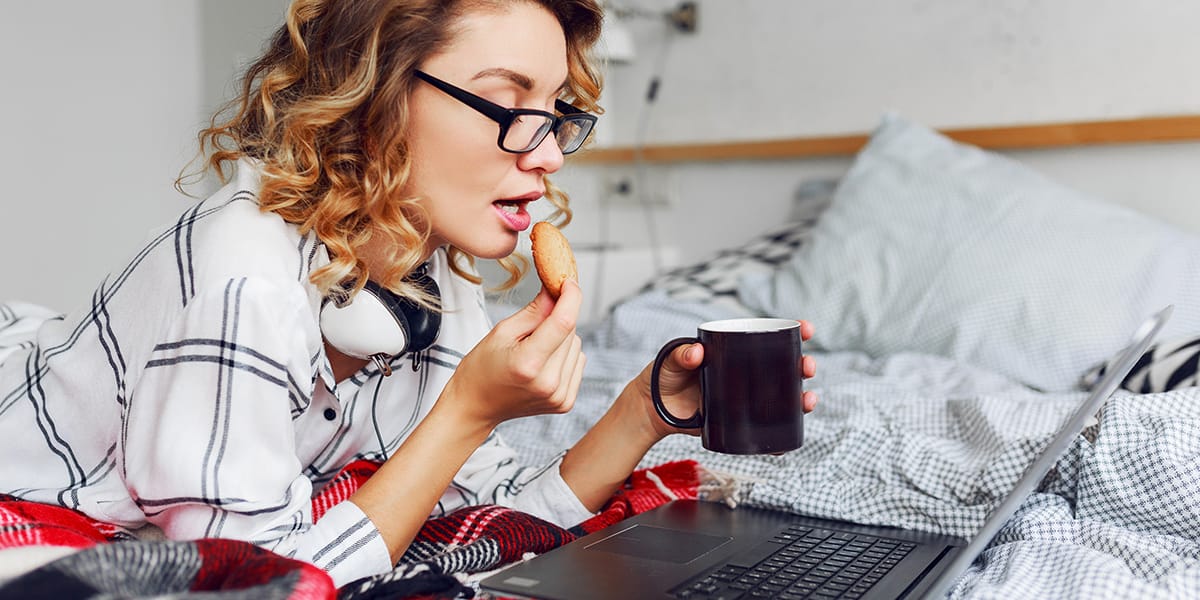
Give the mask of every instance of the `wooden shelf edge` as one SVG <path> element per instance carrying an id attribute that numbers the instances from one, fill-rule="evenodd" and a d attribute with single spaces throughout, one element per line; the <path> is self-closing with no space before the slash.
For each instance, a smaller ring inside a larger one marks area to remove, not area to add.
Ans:
<path id="1" fill-rule="evenodd" d="M 1090 145 L 1184 141 L 1200 141 L 1200 115 L 1177 115 L 1113 120 L 1070 122 L 940 130 L 943 134 L 958 141 L 989 149 L 1045 148 Z M 647 162 L 691 162 L 829 157 L 854 155 L 867 142 L 869 134 L 806 137 L 772 140 L 647 146 L 641 149 L 641 159 Z M 612 164 L 633 162 L 636 157 L 634 147 L 588 149 L 571 158 L 572 162 L 586 164 Z"/>

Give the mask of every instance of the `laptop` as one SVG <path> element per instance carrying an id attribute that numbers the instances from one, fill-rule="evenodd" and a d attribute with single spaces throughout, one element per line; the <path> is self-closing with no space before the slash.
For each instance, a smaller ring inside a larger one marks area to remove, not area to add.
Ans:
<path id="1" fill-rule="evenodd" d="M 1104 377 L 1059 430 L 971 540 L 890 527 L 871 526 L 749 507 L 730 508 L 715 502 L 676 500 L 632 517 L 489 576 L 480 583 L 482 590 L 506 597 L 563 600 L 661 599 L 842 598 L 942 598 L 1039 484 L 1074 439 L 1094 417 L 1159 333 L 1173 309 L 1169 305 L 1145 321 L 1136 332 L 1132 341 L 1107 368 Z"/>

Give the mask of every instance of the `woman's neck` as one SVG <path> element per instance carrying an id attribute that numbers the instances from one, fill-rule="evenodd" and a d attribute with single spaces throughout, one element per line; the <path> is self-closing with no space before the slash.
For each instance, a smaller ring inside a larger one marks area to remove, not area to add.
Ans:
<path id="1" fill-rule="evenodd" d="M 335 384 L 341 382 L 356 373 L 364 367 L 370 362 L 368 359 L 360 359 L 346 354 L 338 350 L 326 341 L 324 343 L 326 355 L 328 359 L 335 378 Z"/>

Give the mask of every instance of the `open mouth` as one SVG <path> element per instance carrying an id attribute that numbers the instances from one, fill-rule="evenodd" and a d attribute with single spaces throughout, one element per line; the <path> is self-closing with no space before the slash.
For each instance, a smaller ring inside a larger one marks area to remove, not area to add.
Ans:
<path id="1" fill-rule="evenodd" d="M 496 205 L 503 211 L 514 215 L 519 213 L 524 207 L 527 201 L 507 200 L 501 200 L 494 203 Z"/>
<path id="2" fill-rule="evenodd" d="M 531 225 L 532 218 L 526 209 L 526 207 L 530 201 L 526 199 L 507 199 L 493 202 L 493 206 L 500 217 L 510 230 L 517 231 L 523 231 Z"/>

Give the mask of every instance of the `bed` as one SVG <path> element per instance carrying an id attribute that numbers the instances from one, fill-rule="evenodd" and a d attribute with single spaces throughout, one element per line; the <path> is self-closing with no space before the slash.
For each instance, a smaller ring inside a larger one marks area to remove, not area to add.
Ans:
<path id="1" fill-rule="evenodd" d="M 818 357 L 818 375 L 805 384 L 820 393 L 820 406 L 807 417 L 804 448 L 779 456 L 728 456 L 705 451 L 693 436 L 673 436 L 650 450 L 624 494 L 627 502 L 589 530 L 680 493 L 735 506 L 763 506 L 814 515 L 970 537 L 1122 347 L 1139 321 L 1168 304 L 1176 306 L 1171 322 L 1111 399 L 951 593 L 955 598 L 1200 598 L 1200 246 L 1200 237 L 1069 189 L 997 154 L 958 142 L 897 115 L 887 115 L 836 186 L 818 185 L 799 219 L 656 278 L 581 332 L 589 365 L 573 412 L 508 422 L 498 431 L 533 464 L 548 458 L 577 439 L 667 339 L 693 334 L 699 322 L 757 314 L 808 319 L 818 330 L 804 351 Z M 468 592 L 483 575 L 580 534 L 509 515 L 503 527 L 474 539 L 492 545 L 418 543 L 395 573 L 340 590 L 343 599 Z M 517 531 L 540 533 L 519 538 L 498 556 L 496 540 Z M 308 597 L 291 585 L 270 587 L 275 597 Z M 671 478 L 678 468 L 693 468 L 703 483 Z M 264 585 L 229 592 L 256 598 Z M 444 587 L 413 587 L 423 576 Z"/>
<path id="2" fill-rule="evenodd" d="M 908 527 L 970 538 L 1145 316 L 1170 303 L 1176 316 L 1089 427 L 955 588 L 954 598 L 1175 598 L 1200 596 L 1200 388 L 1196 388 L 1200 344 L 1200 237 L 1071 190 L 997 154 L 953 141 L 897 115 L 888 115 L 831 194 L 829 209 L 817 198 L 816 213 L 658 278 L 584 334 L 588 371 L 577 406 L 567 418 L 540 417 L 504 425 L 505 437 L 536 457 L 573 441 L 666 340 L 692 334 L 704 320 L 759 315 L 805 318 L 816 323 L 817 334 L 805 349 L 818 357 L 818 376 L 806 384 L 820 393 L 820 407 L 806 418 L 805 447 L 782 456 L 733 457 L 705 451 L 694 437 L 679 436 L 663 441 L 646 456 L 643 467 L 689 457 L 733 482 L 735 502 L 870 523 Z"/>

